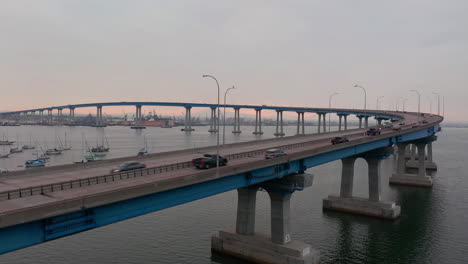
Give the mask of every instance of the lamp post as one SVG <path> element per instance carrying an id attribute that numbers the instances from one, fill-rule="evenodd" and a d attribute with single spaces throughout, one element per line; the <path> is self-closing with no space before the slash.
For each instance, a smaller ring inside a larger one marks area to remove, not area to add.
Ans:
<path id="1" fill-rule="evenodd" d="M 379 103 L 380 99 L 384 98 L 384 96 L 378 96 L 376 102 L 376 110 L 379 110 Z"/>
<path id="2" fill-rule="evenodd" d="M 432 93 L 437 96 L 438 100 L 437 114 L 440 116 L 440 94 L 435 92 Z"/>
<path id="3" fill-rule="evenodd" d="M 410 90 L 410 91 L 415 92 L 418 96 L 418 119 L 419 121 L 420 111 L 420 95 L 419 91 L 412 89 L 414 90 Z"/>
<path id="4" fill-rule="evenodd" d="M 357 84 L 353 86 L 356 87 L 363 89 L 364 93 L 364 110 L 366 110 L 366 104 L 367 106 L 366 99 L 366 91 L 364 87 L 360 85 Z"/>
<path id="5" fill-rule="evenodd" d="M 217 85 L 217 115 L 218 113 L 217 120 L 217 138 L 216 155 L 217 155 L 216 160 L 216 168 L 217 176 L 219 173 L 219 132 L 219 118 L 220 110 L 219 112 L 220 102 L 220 91 L 219 84 L 217 80 L 214 76 L 210 75 L 202 75 L 202 77 L 207 77 L 211 78 L 215 80 Z"/>
<path id="6" fill-rule="evenodd" d="M 226 98 L 228 91 L 232 89 L 236 89 L 233 85 L 230 89 L 229 87 L 225 92 L 224 97 L 224 101 L 223 118 L 223 138 L 222 145 L 224 148 L 225 140 L 225 128 L 226 124 L 225 119 L 226 101 Z"/>
<path id="7" fill-rule="evenodd" d="M 331 103 L 332 97 L 340 93 L 335 92 L 329 96 L 329 109 L 331 109 Z M 331 123 L 330 119 L 330 115 L 329 113 L 328 120 L 328 130 L 330 133 L 330 123 Z"/>

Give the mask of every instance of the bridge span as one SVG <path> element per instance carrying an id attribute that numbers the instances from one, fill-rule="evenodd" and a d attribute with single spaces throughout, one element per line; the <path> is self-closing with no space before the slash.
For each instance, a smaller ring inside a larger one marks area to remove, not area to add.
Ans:
<path id="1" fill-rule="evenodd" d="M 289 201 L 293 192 L 301 190 L 311 185 L 310 175 L 303 173 L 309 168 L 340 159 L 342 163 L 341 188 L 338 195 L 331 195 L 323 201 L 322 208 L 395 220 L 400 215 L 400 207 L 391 201 L 381 201 L 380 161 L 393 152 L 393 146 L 397 147 L 398 158 L 396 172 L 390 179 L 390 183 L 425 187 L 432 187 L 432 178 L 426 174 L 426 169 L 438 169 L 432 158 L 432 143 L 443 119 L 439 116 L 411 113 L 337 109 L 328 111 L 346 113 L 364 113 L 368 116 L 377 116 L 406 123 L 399 130 L 383 129 L 381 135 L 365 136 L 362 128 L 325 133 L 294 136 L 225 145 L 221 150 L 221 154 L 230 160 L 227 166 L 205 170 L 198 170 L 191 165 L 191 159 L 205 153 L 214 152 L 215 146 L 148 155 L 141 159 L 150 166 L 142 170 L 112 174 L 108 173 L 115 164 L 136 158 L 130 157 L 100 162 L 57 166 L 8 174 L 0 179 L 0 252 L 4 253 L 63 237 L 235 189 L 239 191 L 236 228 L 223 230 L 212 237 L 212 249 L 256 262 L 267 263 L 319 263 L 320 253 L 310 245 L 291 239 L 290 231 Z M 267 190 L 271 200 L 271 235 L 262 235 L 255 232 L 255 199 L 258 189 Z M 369 197 L 353 197 L 354 162 L 358 158 L 366 159 L 369 167 Z M 283 148 L 289 155 L 265 161 L 263 154 L 267 148 Z M 331 136 L 347 136 L 351 141 L 335 145 L 330 144 Z M 418 174 L 408 174 L 406 167 L 417 167 Z M 312 113 L 318 109 L 309 109 Z"/>
<path id="2" fill-rule="evenodd" d="M 100 127 L 107 126 L 103 117 L 103 107 L 135 106 L 135 117 L 134 121 L 137 123 L 143 120 L 142 111 L 142 106 L 184 107 L 185 111 L 184 127 L 180 130 L 189 132 L 195 130 L 192 126 L 193 120 L 191 112 L 192 108 L 209 108 L 211 112 L 209 132 L 216 133 L 219 129 L 219 123 L 217 120 L 219 116 L 219 107 L 234 109 L 234 128 L 232 133 L 242 133 L 241 128 L 240 109 L 246 109 L 254 110 L 256 115 L 255 122 L 255 129 L 253 133 L 258 135 L 263 134 L 262 127 L 262 111 L 270 110 L 276 112 L 276 129 L 275 136 L 284 136 L 283 127 L 283 112 L 293 112 L 297 113 L 297 134 L 305 134 L 305 113 L 314 113 L 318 118 L 317 122 L 318 126 L 318 133 L 327 132 L 326 121 L 326 116 L 335 113 L 339 118 L 339 130 L 347 130 L 347 119 L 349 115 L 355 115 L 359 120 L 359 128 L 368 127 L 369 118 L 373 117 L 377 120 L 379 125 L 383 120 L 390 120 L 399 116 L 389 114 L 385 111 L 377 111 L 353 109 L 323 108 L 294 107 L 286 106 L 250 105 L 236 105 L 230 104 L 222 105 L 199 103 L 177 102 L 105 102 L 101 103 L 93 103 L 66 105 L 7 112 L 0 113 L 0 118 L 6 118 L 17 121 L 28 120 L 33 120 L 40 124 L 49 125 L 59 125 L 64 124 L 71 125 L 75 125 L 75 109 L 92 107 L 96 109 L 96 122 L 95 126 Z M 63 113 L 63 109 L 69 112 L 68 117 Z"/>

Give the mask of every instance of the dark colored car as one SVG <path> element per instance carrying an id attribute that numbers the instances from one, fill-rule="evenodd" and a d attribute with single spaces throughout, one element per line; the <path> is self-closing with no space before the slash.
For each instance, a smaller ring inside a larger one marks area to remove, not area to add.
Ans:
<path id="1" fill-rule="evenodd" d="M 131 161 L 130 162 L 126 162 L 121 164 L 117 167 L 112 169 L 111 172 L 112 173 L 116 173 L 124 171 L 134 170 L 137 169 L 141 169 L 146 168 L 146 164 L 140 163 L 142 162 Z"/>
<path id="2" fill-rule="evenodd" d="M 368 135 L 376 136 L 374 135 L 379 135 L 381 134 L 381 130 L 379 129 L 373 128 L 369 128 L 371 129 L 366 130 L 365 135 L 370 136 Z"/>
<path id="3" fill-rule="evenodd" d="M 346 137 L 335 137 L 331 139 L 331 142 L 333 145 L 342 143 L 346 142 L 350 142 L 349 141 Z"/>
<path id="4" fill-rule="evenodd" d="M 270 149 L 266 150 L 264 155 L 265 159 L 270 159 L 279 157 L 287 155 L 282 149 L 276 148 L 278 149 Z"/>
<path id="5" fill-rule="evenodd" d="M 204 168 L 206 169 L 214 167 L 216 167 L 217 163 L 217 155 L 215 154 L 206 154 L 201 158 L 197 158 L 192 160 L 192 164 L 196 167 L 200 169 Z M 221 156 L 219 156 L 219 166 L 223 166 L 227 165 L 228 161 L 227 159 Z"/>

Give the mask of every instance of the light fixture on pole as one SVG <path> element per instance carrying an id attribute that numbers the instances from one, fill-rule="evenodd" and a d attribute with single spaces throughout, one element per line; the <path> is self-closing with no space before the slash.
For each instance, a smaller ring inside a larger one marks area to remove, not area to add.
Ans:
<path id="1" fill-rule="evenodd" d="M 432 93 L 437 96 L 438 100 L 437 114 L 440 116 L 440 94 L 435 92 Z"/>
<path id="2" fill-rule="evenodd" d="M 226 123 L 225 119 L 226 105 L 226 98 L 228 91 L 232 89 L 237 89 L 233 86 L 229 88 L 225 91 L 224 97 L 224 101 L 223 118 L 223 136 L 222 145 L 224 148 L 225 140 L 225 129 Z"/>
<path id="3" fill-rule="evenodd" d="M 331 103 L 332 97 L 339 94 L 338 92 L 335 92 L 329 96 L 329 109 L 331 109 Z M 330 132 L 330 114 L 329 112 L 328 119 L 328 132 Z"/>
<path id="4" fill-rule="evenodd" d="M 364 93 L 364 110 L 366 110 L 366 104 L 367 106 L 366 97 L 366 90 L 363 86 L 356 84 L 353 86 L 356 87 L 363 89 Z"/>
<path id="5" fill-rule="evenodd" d="M 220 91 L 219 84 L 217 80 L 214 76 L 210 75 L 202 75 L 202 77 L 207 77 L 211 78 L 215 80 L 217 85 L 217 116 L 217 137 L 216 156 L 217 154 L 216 161 L 216 172 L 218 176 L 219 174 L 219 133 L 219 124 L 220 118 L 219 120 L 220 109 L 219 111 L 220 105 Z"/>
<path id="6" fill-rule="evenodd" d="M 419 121 L 420 111 L 420 95 L 419 91 L 412 89 L 414 90 L 410 90 L 410 91 L 415 92 L 418 96 L 418 119 Z"/>
<path id="7" fill-rule="evenodd" d="M 384 98 L 384 96 L 378 96 L 376 102 L 376 110 L 379 110 L 379 103 L 380 99 Z"/>

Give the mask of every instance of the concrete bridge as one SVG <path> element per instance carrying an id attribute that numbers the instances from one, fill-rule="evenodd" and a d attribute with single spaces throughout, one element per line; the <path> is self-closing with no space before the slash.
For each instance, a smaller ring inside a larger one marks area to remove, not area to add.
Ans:
<path id="1" fill-rule="evenodd" d="M 192 108 L 207 108 L 211 109 L 210 127 L 209 131 L 214 133 L 218 131 L 219 125 L 217 121 L 218 114 L 216 110 L 219 106 L 215 104 L 189 103 L 183 102 L 106 102 L 102 103 L 98 103 L 80 104 L 57 106 L 0 113 L 0 118 L 7 118 L 19 121 L 24 120 L 33 120 L 39 123 L 48 125 L 59 124 L 75 124 L 75 109 L 92 107 L 96 109 L 96 122 L 95 126 L 101 127 L 106 125 L 103 118 L 102 113 L 104 107 L 135 106 L 135 122 L 142 121 L 142 106 L 149 106 L 183 107 L 185 110 L 185 119 L 183 131 L 194 131 L 192 124 L 193 119 L 191 112 Z M 297 134 L 305 134 L 305 113 L 315 113 L 318 118 L 318 133 L 322 132 L 326 132 L 325 122 L 327 114 L 337 114 L 339 118 L 339 130 L 346 130 L 348 122 L 347 119 L 349 115 L 355 115 L 359 120 L 359 127 L 368 127 L 369 118 L 374 117 L 379 124 L 384 120 L 388 120 L 399 117 L 390 115 L 383 111 L 356 110 L 342 109 L 293 107 L 258 105 L 220 105 L 220 107 L 234 109 L 234 128 L 232 133 L 241 133 L 240 120 L 240 109 L 247 109 L 255 110 L 256 115 L 255 128 L 253 134 L 263 134 L 262 127 L 262 111 L 276 111 L 276 129 L 275 136 L 284 136 L 283 127 L 283 112 L 293 112 L 297 113 Z M 68 116 L 63 112 L 63 110 L 68 111 Z"/>
<path id="2" fill-rule="evenodd" d="M 426 173 L 426 169 L 438 169 L 432 158 L 432 144 L 436 137 L 442 117 L 426 114 L 341 109 L 287 108 L 267 106 L 258 110 L 269 109 L 277 111 L 298 111 L 299 121 L 305 112 L 319 113 L 319 117 L 332 112 L 346 115 L 353 114 L 366 117 L 373 116 L 407 123 L 399 130 L 383 129 L 381 135 L 365 136 L 362 128 L 323 133 L 301 135 L 225 145 L 220 153 L 229 159 L 228 166 L 205 170 L 198 170 L 191 165 L 190 160 L 204 153 L 213 153 L 216 147 L 209 147 L 153 154 L 140 159 L 149 165 L 146 169 L 109 175 L 110 168 L 126 160 L 134 160 L 135 156 L 99 162 L 58 166 L 12 173 L 0 179 L 0 252 L 4 253 L 77 233 L 235 189 L 238 193 L 237 219 L 235 228 L 223 230 L 212 237 L 212 249 L 217 251 L 260 263 L 319 263 L 320 253 L 310 245 L 293 239 L 290 234 L 290 219 L 295 216 L 289 213 L 291 195 L 311 185 L 311 176 L 303 172 L 308 168 L 341 159 L 342 165 L 341 187 L 337 195 L 331 195 L 322 201 L 324 209 L 371 216 L 390 220 L 398 218 L 401 208 L 392 201 L 382 201 L 381 194 L 380 162 L 393 152 L 393 147 L 397 148 L 398 158 L 396 172 L 390 179 L 390 183 L 430 188 L 433 180 Z M 271 234 L 260 234 L 255 231 L 255 206 L 256 194 L 259 189 L 268 191 L 271 201 Z M 369 197 L 353 197 L 354 162 L 358 158 L 366 159 L 369 167 Z M 265 161 L 263 154 L 267 148 L 283 148 L 289 155 Z M 337 135 L 349 137 L 350 141 L 332 146 L 330 138 Z M 417 174 L 409 174 L 405 168 L 417 168 Z M 202 107 L 212 107 L 203 103 Z"/>

